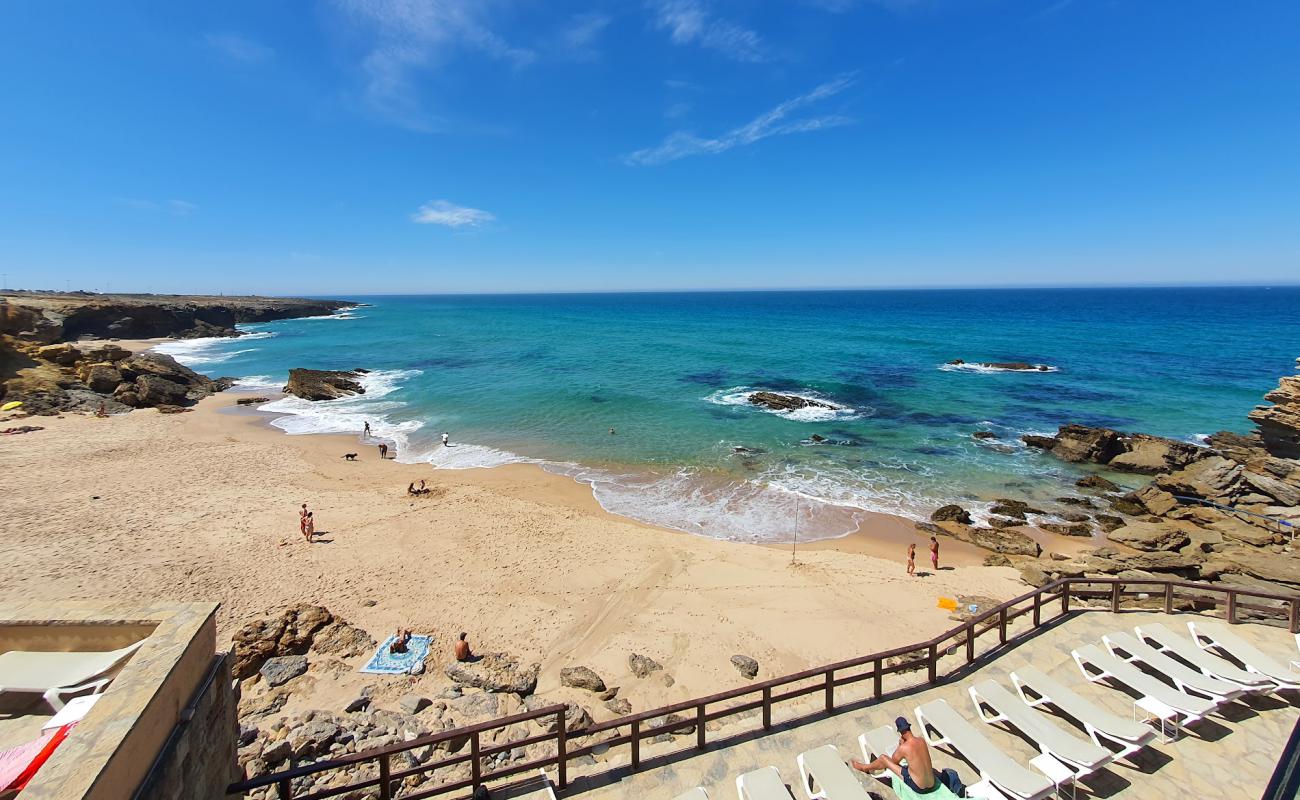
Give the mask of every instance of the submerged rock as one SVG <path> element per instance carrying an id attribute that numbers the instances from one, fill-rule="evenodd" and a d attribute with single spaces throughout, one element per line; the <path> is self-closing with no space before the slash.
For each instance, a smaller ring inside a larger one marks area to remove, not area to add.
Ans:
<path id="1" fill-rule="evenodd" d="M 1042 364 L 1033 364 L 1026 362 L 966 362 L 961 359 L 954 359 L 946 363 L 951 366 L 976 366 L 985 369 L 1007 371 L 1035 371 L 1044 372 L 1051 371 L 1052 367 Z"/>
<path id="2" fill-rule="evenodd" d="M 970 524 L 972 519 L 968 511 L 956 504 L 948 504 L 934 511 L 930 516 L 931 521 L 937 522 L 948 521 L 954 521 L 966 524 Z"/>
<path id="3" fill-rule="evenodd" d="M 791 411 L 809 407 L 835 410 L 839 407 L 830 403 L 799 396 L 760 391 L 749 395 L 748 401 L 752 404 L 779 411 Z"/>

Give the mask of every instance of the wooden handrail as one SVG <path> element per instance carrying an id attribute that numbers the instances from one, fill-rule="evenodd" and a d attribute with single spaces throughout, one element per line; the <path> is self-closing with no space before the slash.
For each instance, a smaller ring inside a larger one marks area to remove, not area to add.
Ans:
<path id="1" fill-rule="evenodd" d="M 825 714 L 836 713 L 835 688 L 872 679 L 872 699 L 883 696 L 883 676 L 903 671 L 925 669 L 930 683 L 949 676 L 952 670 L 939 674 L 939 660 L 964 644 L 966 657 L 957 669 L 963 669 L 1070 611 L 1071 598 L 1107 600 L 1111 609 L 1118 610 L 1124 598 L 1139 593 L 1161 602 L 1164 613 L 1173 613 L 1175 599 L 1226 606 L 1228 621 L 1235 623 L 1239 612 L 1287 612 L 1287 627 L 1294 633 L 1300 633 L 1300 595 L 1285 595 L 1248 588 L 1153 578 L 1132 579 L 1079 577 L 1059 579 L 989 609 L 926 641 L 812 668 L 591 725 L 578 731 L 566 731 L 566 705 L 558 704 L 336 758 L 232 784 L 227 793 L 236 794 L 271 785 L 278 786 L 282 800 L 292 800 L 293 779 L 375 760 L 380 766 L 382 776 L 302 796 L 298 800 L 330 796 L 379 784 L 385 798 L 392 781 L 471 761 L 471 777 L 407 795 L 408 800 L 432 797 L 549 765 L 556 766 L 559 787 L 566 787 L 568 761 L 601 748 L 630 745 L 632 770 L 641 768 L 641 743 L 647 738 L 694 726 L 696 750 L 708 747 L 704 724 L 756 710 L 761 711 L 763 730 L 773 728 L 772 709 L 777 703 L 824 692 Z M 432 762 L 389 775 L 386 766 L 392 754 L 458 739 L 470 739 L 472 752 Z M 479 748 L 480 733 L 555 715 L 555 731 L 488 748 Z M 547 740 L 556 742 L 556 755 L 483 773 L 483 757 Z M 575 748 L 567 744 L 573 735 L 587 736 L 613 730 L 615 735 L 600 742 Z M 976 657 L 974 640 L 992 631 L 998 631 L 995 647 Z M 1011 622 L 1031 614 L 1029 629 L 1016 633 L 1009 632 Z M 1240 602 L 1240 598 L 1286 603 L 1285 608 L 1278 608 Z M 1047 603 L 1060 598 L 1060 613 L 1053 613 Z M 1201 594 L 1178 598 L 1179 588 Z M 669 722 L 661 719 L 680 712 L 684 718 Z M 718 708 L 720 704 L 741 699 L 746 701 Z M 888 665 L 887 660 L 901 658 L 899 663 Z"/>

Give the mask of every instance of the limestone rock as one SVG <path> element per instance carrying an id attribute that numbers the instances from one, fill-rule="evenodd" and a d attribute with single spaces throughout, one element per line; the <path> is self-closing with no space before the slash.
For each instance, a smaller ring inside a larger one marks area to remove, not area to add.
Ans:
<path id="1" fill-rule="evenodd" d="M 580 705 L 572 703 L 564 703 L 565 708 L 564 719 L 565 731 L 570 732 L 579 731 L 592 725 L 594 721 L 588 709 Z M 524 705 L 530 712 L 552 705 L 558 705 L 556 701 L 534 696 L 530 696 L 524 700 Z M 550 715 L 532 720 L 534 724 L 548 733 L 555 733 L 558 727 L 556 716 Z"/>
<path id="2" fill-rule="evenodd" d="M 615 698 L 606 701 L 604 704 L 607 709 L 618 716 L 625 716 L 632 713 L 632 706 L 630 702 L 624 698 Z"/>
<path id="3" fill-rule="evenodd" d="M 276 656 L 306 654 L 317 631 L 334 621 L 333 615 L 324 607 L 304 604 L 283 609 L 278 615 L 255 620 L 243 626 L 233 637 L 233 656 L 232 671 L 235 678 L 242 680 L 255 674 L 266 659 Z"/>
<path id="4" fill-rule="evenodd" d="M 840 408 L 833 404 L 804 397 L 765 391 L 749 394 L 748 401 L 752 404 L 779 411 L 788 411 L 811 407 L 815 408 L 834 409 Z"/>
<path id="5" fill-rule="evenodd" d="M 966 524 L 971 524 L 972 519 L 968 511 L 956 504 L 948 504 L 934 511 L 930 516 L 931 521 L 937 522 L 954 521 Z"/>
<path id="6" fill-rule="evenodd" d="M 1262 547 L 1274 543 L 1276 535 L 1273 531 L 1245 522 L 1237 517 L 1225 514 L 1219 514 L 1219 519 L 1210 524 L 1211 528 L 1219 532 L 1226 538 L 1257 547 Z"/>
<path id="7" fill-rule="evenodd" d="M 1108 533 L 1121 527 L 1126 523 L 1123 518 L 1115 515 L 1097 514 L 1092 518 L 1103 531 Z"/>
<path id="8" fill-rule="evenodd" d="M 1150 484 L 1134 492 L 1134 497 L 1151 513 L 1161 517 L 1180 506 L 1178 500 L 1170 493 L 1161 489 L 1154 484 Z"/>
<path id="9" fill-rule="evenodd" d="M 1005 555 L 999 554 L 992 554 L 984 558 L 983 565 L 993 567 L 1007 567 L 1012 566 L 1012 562 Z"/>
<path id="10" fill-rule="evenodd" d="M 1145 434 L 1134 434 L 1127 437 L 1123 443 L 1126 450 L 1110 459 L 1108 465 L 1113 468 L 1124 471 L 1151 475 L 1183 468 L 1204 454 L 1203 450 L 1189 443 Z"/>
<path id="11" fill-rule="evenodd" d="M 1075 485 L 1081 488 L 1090 489 L 1105 492 L 1116 492 L 1120 491 L 1120 487 L 1113 482 L 1099 475 L 1088 475 L 1076 481 Z"/>
<path id="12" fill-rule="evenodd" d="M 1084 522 L 1073 522 L 1068 524 L 1058 523 L 1042 523 L 1037 526 L 1043 530 L 1055 534 L 1074 537 L 1081 537 L 1086 538 L 1092 535 L 1092 527 Z"/>
<path id="13" fill-rule="evenodd" d="M 79 371 L 79 375 L 82 381 L 93 391 L 104 394 L 110 394 L 123 381 L 123 375 L 110 363 L 98 363 L 88 365 Z"/>
<path id="14" fill-rule="evenodd" d="M 487 653 L 474 662 L 454 662 L 446 666 L 445 673 L 454 683 L 481 689 L 488 692 L 510 692 L 522 695 L 530 695 L 535 690 L 540 665 L 535 663 L 522 668 L 519 660 L 504 653 Z"/>
<path id="15" fill-rule="evenodd" d="M 1265 399 L 1274 405 L 1258 407 L 1249 413 L 1248 418 L 1258 426 L 1264 448 L 1274 456 L 1290 459 L 1300 459 L 1300 376 L 1287 376 L 1280 379 L 1279 386 L 1265 395 Z M 1300 358 L 1296 364 L 1300 369 Z"/>
<path id="16" fill-rule="evenodd" d="M 286 393 L 311 401 L 336 399 L 365 393 L 365 388 L 357 381 L 360 375 L 359 371 L 335 371 L 295 368 L 290 370 L 289 381 L 282 390 Z"/>
<path id="17" fill-rule="evenodd" d="M 75 363 L 81 356 L 80 351 L 70 343 L 60 343 L 39 347 L 34 354 L 40 360 L 65 366 L 69 366 Z"/>
<path id="18" fill-rule="evenodd" d="M 752 679 L 757 676 L 759 669 L 759 663 L 751 657 L 737 654 L 732 656 L 730 660 L 733 665 L 745 678 Z"/>
<path id="19" fill-rule="evenodd" d="M 397 702 L 399 709 L 404 713 L 408 715 L 414 715 L 430 705 L 431 701 L 427 698 L 414 694 L 407 694 L 400 697 Z"/>
<path id="20" fill-rule="evenodd" d="M 1121 434 L 1114 430 L 1103 428 L 1092 428 L 1080 425 L 1064 425 L 1059 429 L 1056 438 L 1056 443 L 1051 449 L 1052 454 L 1066 461 L 1105 464 L 1124 451 Z"/>
<path id="21" fill-rule="evenodd" d="M 340 732 L 339 726 L 328 720 L 317 718 L 294 728 L 287 740 L 291 746 L 294 758 L 300 760 L 322 753 L 328 752 Z"/>
<path id="22" fill-rule="evenodd" d="M 1008 555 L 1020 555 L 1037 556 L 1041 550 L 1038 544 L 1026 534 L 1017 530 L 973 527 L 954 522 L 937 523 L 938 531 L 987 550 Z"/>
<path id="23" fill-rule="evenodd" d="M 300 655 L 274 657 L 267 660 L 261 665 L 259 672 L 269 687 L 278 687 L 303 674 L 307 671 L 308 666 L 307 657 Z"/>
<path id="24" fill-rule="evenodd" d="M 663 669 L 662 665 L 653 659 L 647 656 L 633 653 L 629 657 L 629 667 L 634 675 L 638 678 L 644 678 L 653 672 Z"/>
<path id="25" fill-rule="evenodd" d="M 1191 496 L 1231 505 L 1234 495 L 1242 492 L 1242 474 L 1245 470 L 1244 466 L 1220 456 L 1209 456 L 1175 472 L 1157 478 L 1156 485 L 1173 495 Z"/>
<path id="26" fill-rule="evenodd" d="M 1140 550 L 1149 551 L 1168 551 L 1180 549 L 1190 541 L 1188 534 L 1175 523 L 1153 523 L 1134 521 L 1107 534 L 1109 540 Z"/>
<path id="27" fill-rule="evenodd" d="M 599 675 L 589 668 L 584 666 L 562 668 L 560 672 L 561 686 L 581 689 L 595 693 L 606 691 L 606 685 Z"/>

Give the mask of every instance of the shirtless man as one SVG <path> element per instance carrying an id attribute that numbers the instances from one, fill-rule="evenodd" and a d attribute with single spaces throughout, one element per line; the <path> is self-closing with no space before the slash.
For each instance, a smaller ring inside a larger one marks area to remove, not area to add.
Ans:
<path id="1" fill-rule="evenodd" d="M 898 717 L 894 723 L 899 734 L 899 746 L 892 755 L 882 755 L 867 765 L 857 759 L 850 761 L 850 767 L 869 774 L 883 769 L 887 769 L 900 777 L 906 785 L 914 791 L 921 794 L 930 793 L 938 784 L 938 774 L 934 770 L 927 745 L 922 739 L 912 734 L 910 724 L 905 717 Z M 905 760 L 907 765 L 898 763 Z"/>
<path id="2" fill-rule="evenodd" d="M 467 639 L 467 634 L 461 631 L 454 647 L 454 655 L 457 661 L 462 662 L 470 661 L 473 657 Z"/>

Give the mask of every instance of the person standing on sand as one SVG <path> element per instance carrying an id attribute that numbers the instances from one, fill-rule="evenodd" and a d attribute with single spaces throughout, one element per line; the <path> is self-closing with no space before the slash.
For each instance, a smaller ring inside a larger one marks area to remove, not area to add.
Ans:
<path id="1" fill-rule="evenodd" d="M 307 518 L 309 513 L 308 508 L 306 503 L 302 503 L 300 510 L 300 533 L 306 537 L 306 528 Z"/>
<path id="2" fill-rule="evenodd" d="M 371 428 L 370 424 L 367 420 L 364 424 L 364 428 L 363 435 L 368 438 L 371 436 Z"/>
<path id="3" fill-rule="evenodd" d="M 443 446 L 445 447 L 449 446 L 449 435 L 446 431 L 441 434 L 441 441 Z"/>
<path id="4" fill-rule="evenodd" d="M 906 569 L 907 575 L 912 576 L 915 574 L 915 561 L 916 547 L 915 543 L 911 543 L 908 548 L 908 552 Z"/>
<path id="5" fill-rule="evenodd" d="M 306 516 L 305 525 L 305 537 L 307 542 L 312 542 L 315 532 L 314 520 L 313 513 L 309 511 Z"/>
<path id="6" fill-rule="evenodd" d="M 387 459 L 388 445 L 384 443 L 380 443 L 378 446 L 379 453 L 382 460 Z"/>
<path id="7" fill-rule="evenodd" d="M 939 544 L 936 537 L 932 535 L 930 538 L 930 557 L 933 569 L 938 572 Z"/>

